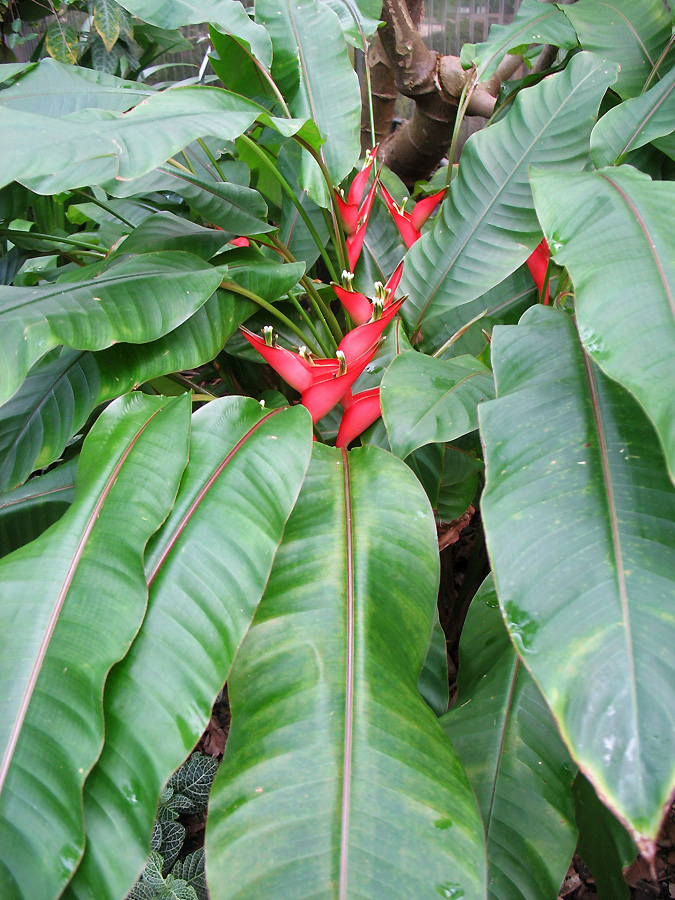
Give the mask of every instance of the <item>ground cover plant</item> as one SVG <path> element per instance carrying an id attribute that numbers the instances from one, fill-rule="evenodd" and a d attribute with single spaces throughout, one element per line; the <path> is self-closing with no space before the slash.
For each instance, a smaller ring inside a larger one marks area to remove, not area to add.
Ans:
<path id="1" fill-rule="evenodd" d="M 127 0 L 118 5 L 158 30 L 209 21 L 216 81 L 161 88 L 52 59 L 0 65 L 0 687 L 0 897 L 117 900 L 126 897 L 205 896 L 204 870 L 210 898 L 554 899 L 579 839 L 602 897 L 628 896 L 620 871 L 640 850 L 648 864 L 675 786 L 675 673 L 670 649 L 675 630 L 675 281 L 672 17 L 660 1 L 584 0 L 571 5 L 525 0 L 513 22 L 419 78 L 418 3 L 258 0 L 250 14 L 235 0 L 176 2 Z M 492 570 L 473 598 L 461 632 L 456 702 L 448 711 L 446 639 L 438 621 L 439 547 L 471 508 L 480 510 Z M 383 92 L 363 106 L 352 51 L 366 40 L 378 43 L 416 104 L 410 123 L 382 141 Z M 233 719 L 218 773 L 191 755 L 226 681 Z M 202 809 L 201 765 L 209 792 L 205 852 L 176 861 L 179 810 Z M 451 111 L 416 183 L 410 177 L 417 136 L 433 113 L 433 90 Z M 457 166 L 436 167 L 439 146 L 452 153 L 465 112 L 492 112 L 489 125 L 466 142 Z M 517 55 L 533 67 L 524 78 L 499 86 Z"/>

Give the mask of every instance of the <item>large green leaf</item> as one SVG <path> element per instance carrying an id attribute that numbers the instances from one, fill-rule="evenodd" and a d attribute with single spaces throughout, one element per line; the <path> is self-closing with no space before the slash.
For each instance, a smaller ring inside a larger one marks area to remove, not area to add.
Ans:
<path id="1" fill-rule="evenodd" d="M 630 166 L 598 172 L 552 178 L 544 174 L 532 174 L 537 210 L 555 260 L 567 268 L 574 282 L 579 329 L 586 350 L 610 377 L 620 382 L 633 393 L 652 420 L 662 443 L 671 475 L 675 480 L 675 237 L 670 222 L 675 201 L 675 183 L 653 181 Z"/>
<path id="2" fill-rule="evenodd" d="M 656 138 L 671 134 L 674 128 L 675 106 L 675 69 L 672 69 L 648 91 L 637 97 L 625 101 L 607 112 L 599 121 L 593 130 L 591 137 L 591 157 L 596 168 L 621 162 L 629 152 L 643 146 Z"/>
<path id="3" fill-rule="evenodd" d="M 513 20 L 505 25 L 493 25 L 490 29 L 488 40 L 479 44 L 463 44 L 461 52 L 462 65 L 467 68 L 475 64 L 477 79 L 483 81 L 489 79 L 494 73 L 507 52 L 531 43 L 540 44 L 548 43 L 563 48 L 570 49 L 577 45 L 577 34 L 567 18 L 556 6 L 543 4 L 537 0 L 523 0 Z"/>
<path id="4" fill-rule="evenodd" d="M 662 0 L 578 0 L 574 4 L 566 5 L 563 10 L 577 32 L 581 45 L 587 50 L 596 52 L 607 60 L 616 61 L 621 65 L 615 89 L 622 98 L 632 97 L 639 94 L 672 34 L 672 22 Z M 671 56 L 665 65 L 671 67 L 673 60 Z M 661 77 L 663 69 L 656 77 Z"/>
<path id="5" fill-rule="evenodd" d="M 345 38 L 353 46 L 360 50 L 364 50 L 364 39 L 370 38 L 379 26 L 382 9 L 381 0 L 322 0 L 329 7 L 337 14 Z"/>
<path id="6" fill-rule="evenodd" d="M 272 897 L 289 900 L 404 897 L 483 899 L 485 890 L 485 853 L 477 804 L 453 749 L 416 688 L 432 631 L 438 581 L 438 553 L 432 513 L 417 480 L 405 465 L 380 449 L 368 446 L 348 453 L 317 444 L 303 489 L 288 524 L 261 605 L 235 663 L 228 687 L 233 720 L 224 759 L 211 791 L 206 844 L 207 877 L 212 900 Z"/>
<path id="7" fill-rule="evenodd" d="M 418 678 L 418 690 L 427 703 L 437 716 L 441 716 L 447 711 L 449 700 L 449 682 L 446 637 L 439 620 L 438 611 L 436 611 L 431 638 L 423 666 Z"/>
<path id="8" fill-rule="evenodd" d="M 150 87 L 89 69 L 61 63 L 55 60 L 46 58 L 20 78 L 15 84 L 0 93 L 0 108 L 13 109 L 48 116 L 59 117 L 88 108 L 106 109 L 122 112 L 131 108 L 155 91 Z"/>
<path id="9" fill-rule="evenodd" d="M 202 86 L 188 86 L 152 94 L 123 116 L 97 110 L 83 110 L 71 117 L 56 118 L 0 107 L 0 155 L 4 162 L 0 175 L 0 186 L 14 180 L 29 181 L 31 187 L 41 193 L 53 193 L 84 185 L 137 177 L 151 170 L 197 138 L 211 135 L 230 141 L 248 128 L 260 112 L 259 107 L 251 101 L 217 88 Z"/>
<path id="10" fill-rule="evenodd" d="M 129 890 L 147 858 L 158 799 L 163 784 L 192 749 L 209 720 L 212 704 L 228 675 L 231 664 L 264 589 L 284 527 L 301 486 L 311 452 L 311 418 L 302 406 L 267 412 L 252 398 L 231 397 L 213 401 L 194 416 L 189 460 L 172 513 L 153 540 L 145 560 L 150 589 L 148 611 L 141 630 L 124 661 L 109 675 L 104 703 L 106 738 L 104 750 L 85 786 L 86 853 L 65 896 L 98 900 L 117 900 Z"/>
<path id="11" fill-rule="evenodd" d="M 78 46 L 78 34 L 73 26 L 57 19 L 50 24 L 45 33 L 45 47 L 50 56 L 64 64 L 75 64 L 77 60 Z"/>
<path id="12" fill-rule="evenodd" d="M 281 217 L 279 224 L 279 238 L 297 259 L 304 261 L 308 270 L 314 263 L 320 254 L 320 250 L 296 207 L 287 194 L 282 192 Z M 298 172 L 302 162 L 302 152 L 296 143 L 288 143 L 281 149 L 277 161 L 279 171 L 289 183 L 324 246 L 329 242 L 329 230 L 321 208 L 310 199 L 305 191 L 301 190 L 297 181 Z"/>
<path id="13" fill-rule="evenodd" d="M 652 427 L 631 395 L 606 377 L 584 353 L 568 315 L 540 306 L 528 310 L 518 326 L 496 327 L 491 345 L 498 399 L 480 406 L 479 419 L 486 454 L 487 482 L 482 499 L 482 514 L 500 602 L 513 641 L 547 700 L 573 756 L 605 802 L 623 819 L 635 836 L 654 838 L 675 784 L 675 664 L 667 649 L 675 634 L 675 490 L 668 479 L 658 441 Z"/>
<path id="14" fill-rule="evenodd" d="M 268 69 L 272 61 L 272 48 L 269 36 L 264 29 L 252 21 L 248 16 L 242 4 L 236 0 L 167 0 L 118 0 L 119 5 L 143 21 L 167 29 L 176 29 L 184 25 L 210 23 L 247 46 L 260 62 Z"/>
<path id="15" fill-rule="evenodd" d="M 485 400 L 494 398 L 494 383 L 491 371 L 472 356 L 461 356 L 446 361 L 410 352 L 397 356 L 388 368 L 382 381 L 381 395 L 382 411 L 392 449 L 397 456 L 404 458 L 417 448 L 426 444 L 449 441 L 478 428 L 477 405 Z"/>
<path id="16" fill-rule="evenodd" d="M 170 511 L 187 458 L 190 404 L 187 397 L 168 400 L 136 394 L 120 399 L 98 420 L 84 445 L 78 469 L 75 501 L 63 518 L 35 541 L 0 561 L 3 589 L 0 607 L 0 704 L 0 894 L 8 900 L 57 899 L 85 849 L 81 788 L 103 745 L 102 693 L 107 672 L 126 652 L 145 614 L 147 587 L 143 567 L 144 545 Z"/>
<path id="17" fill-rule="evenodd" d="M 107 260 L 122 256 L 161 251 L 185 251 L 206 260 L 210 259 L 226 247 L 233 234 L 195 224 L 188 219 L 167 211 L 161 211 L 149 216 L 139 225 L 107 256 Z"/>
<path id="18" fill-rule="evenodd" d="M 35 469 L 43 467 L 58 459 L 68 441 L 84 424 L 95 407 L 120 395 L 147 381 L 166 374 L 196 367 L 214 358 L 236 330 L 257 308 L 253 303 L 228 291 L 219 290 L 198 311 L 179 327 L 158 340 L 143 344 L 120 343 L 99 352 L 64 350 L 58 358 L 38 366 L 31 371 L 17 393 L 0 410 L 0 490 L 7 490 L 24 481 Z"/>
<path id="19" fill-rule="evenodd" d="M 256 19 L 266 26 L 272 39 L 274 54 L 272 74 L 287 101 L 291 112 L 296 118 L 313 120 L 326 140 L 321 152 L 333 182 L 337 184 L 350 172 L 359 157 L 360 94 L 358 80 L 350 61 L 348 48 L 343 38 L 339 20 L 333 11 L 317 0 L 259 0 L 256 4 Z M 320 171 L 313 159 L 304 153 L 298 183 L 322 206 L 328 206 L 327 188 Z"/>
<path id="20" fill-rule="evenodd" d="M 502 619 L 492 577 L 488 576 L 472 602 L 461 634 L 459 649 L 458 693 L 455 706 L 440 720 L 463 762 L 477 796 L 485 825 L 488 859 L 489 900 L 554 900 L 575 849 L 577 834 L 572 786 L 576 769 L 558 733 L 557 727 L 543 697 L 516 653 Z"/>
<path id="21" fill-rule="evenodd" d="M 564 71 L 543 80 L 539 85 L 519 93 L 512 110 L 503 120 L 471 137 L 464 150 L 450 196 L 443 204 L 441 218 L 410 250 L 401 282 L 401 292 L 411 295 L 401 313 L 412 330 L 422 332 L 422 348 L 436 347 L 453 332 L 444 331 L 443 318 L 449 311 L 480 296 L 520 266 L 542 237 L 534 208 L 527 170 L 533 165 L 561 170 L 582 170 L 588 159 L 589 138 L 600 100 L 616 77 L 617 67 L 589 53 L 579 53 Z"/>
<path id="22" fill-rule="evenodd" d="M 44 475 L 34 478 L 27 484 L 7 493 L 0 494 L 0 556 L 4 556 L 33 540 L 60 518 L 72 502 L 77 458 L 74 458 Z"/>
<path id="23" fill-rule="evenodd" d="M 31 288 L 0 286 L 0 402 L 4 402 L 15 393 L 31 366 L 49 350 L 61 344 L 80 349 L 99 350 L 120 341 L 143 342 L 154 340 L 175 328 L 201 307 L 217 288 L 223 276 L 223 269 L 210 266 L 191 254 L 178 252 L 148 254 L 124 260 L 97 277 L 74 283 L 64 282 Z"/>

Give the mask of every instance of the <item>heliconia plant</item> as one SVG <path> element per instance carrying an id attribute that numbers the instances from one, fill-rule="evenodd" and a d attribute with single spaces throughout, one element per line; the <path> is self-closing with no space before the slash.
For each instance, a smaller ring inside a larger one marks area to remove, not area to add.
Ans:
<path id="1" fill-rule="evenodd" d="M 628 895 L 620 870 L 640 851 L 650 863 L 675 786 L 675 401 L 673 21 L 660 0 L 614 0 L 619 16 L 592 0 L 560 4 L 524 0 L 514 21 L 461 53 L 466 73 L 449 148 L 472 101 L 493 118 L 464 144 L 458 163 L 411 182 L 390 138 L 359 147 L 361 95 L 350 48 L 370 40 L 392 53 L 392 10 L 403 14 L 404 0 L 366 0 L 258 0 L 250 12 L 240 2 L 123 0 L 118 5 L 158 30 L 209 21 L 214 78 L 161 88 L 50 60 L 0 65 L 0 896 L 4 900 L 113 900 L 160 895 L 235 900 L 555 900 L 577 843 L 606 899 Z M 194 750 L 226 683 L 233 722 L 210 794 L 204 857 L 169 871 L 152 838 L 163 788 Z M 470 558 L 461 588 L 444 582 L 439 619 L 440 560 L 471 519 Z M 529 42 L 534 71 L 494 98 L 494 74 Z M 459 669 L 450 709 L 448 651 Z"/>

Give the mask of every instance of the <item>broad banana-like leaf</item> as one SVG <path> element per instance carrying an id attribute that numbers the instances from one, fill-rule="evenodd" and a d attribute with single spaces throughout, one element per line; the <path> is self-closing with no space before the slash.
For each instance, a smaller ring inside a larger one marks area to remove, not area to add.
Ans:
<path id="1" fill-rule="evenodd" d="M 162 0 L 118 0 L 119 5 L 143 21 L 162 28 L 175 29 L 185 25 L 193 24 L 210 23 L 248 47 L 261 64 L 268 69 L 272 61 L 272 48 L 270 38 L 264 28 L 251 21 L 242 4 L 235 0 L 172 0 L 168 3 Z"/>
<path id="2" fill-rule="evenodd" d="M 591 54 L 579 53 L 563 72 L 544 79 L 539 85 L 519 93 L 512 110 L 503 120 L 473 136 L 465 146 L 450 197 L 443 203 L 441 217 L 430 232 L 417 241 L 409 251 L 400 287 L 402 293 L 411 295 L 401 313 L 412 332 L 422 333 L 422 349 L 436 348 L 454 332 L 446 332 L 443 318 L 448 312 L 478 297 L 500 282 L 523 263 L 542 237 L 535 211 L 527 172 L 531 166 L 555 167 L 556 171 L 581 170 L 587 162 L 590 132 L 603 94 L 616 77 L 617 66 Z"/>
<path id="3" fill-rule="evenodd" d="M 0 176 L 0 186 L 19 179 L 39 193 L 49 194 L 85 185 L 138 177 L 164 162 L 192 141 L 205 136 L 213 136 L 232 141 L 254 122 L 261 109 L 251 101 L 220 89 L 204 86 L 188 86 L 152 94 L 123 116 L 109 111 L 83 110 L 74 117 L 55 118 L 8 108 L 0 108 L 0 157 L 4 160 Z"/>
<path id="4" fill-rule="evenodd" d="M 53 59 L 45 58 L 12 85 L 0 93 L 0 107 L 49 116 L 59 117 L 88 108 L 104 109 L 124 112 L 155 92 L 151 87 L 85 68 L 61 63 Z"/>
<path id="5" fill-rule="evenodd" d="M 284 527 L 301 486 L 311 453 L 311 418 L 302 406 L 266 412 L 251 398 L 231 397 L 213 401 L 194 415 L 189 460 L 172 513 L 153 540 L 146 557 L 146 573 L 150 588 L 148 608 L 143 627 L 123 662 L 110 674 L 104 701 L 106 740 L 102 755 L 85 785 L 84 811 L 87 846 L 83 860 L 64 896 L 100 900 L 118 900 L 128 892 L 147 859 L 159 794 L 168 777 L 189 754 L 209 720 L 212 703 L 227 678 L 232 661 L 263 592 Z"/>
<path id="6" fill-rule="evenodd" d="M 675 69 L 672 69 L 643 94 L 625 101 L 607 112 L 598 122 L 591 135 L 591 154 L 594 165 L 599 168 L 621 162 L 628 153 L 645 145 L 659 137 L 672 133 L 675 114 Z"/>
<path id="7" fill-rule="evenodd" d="M 481 402 L 494 398 L 494 381 L 491 371 L 472 356 L 461 356 L 446 361 L 408 352 L 395 357 L 382 379 L 381 393 L 382 411 L 393 453 L 403 459 L 414 450 L 426 444 L 446 442 L 478 428 L 477 407 Z"/>
<path id="8" fill-rule="evenodd" d="M 615 90 L 623 99 L 639 95 L 671 36 L 672 22 L 664 4 L 659 0 L 641 0 L 637 3 L 633 0 L 580 0 L 572 5 L 565 5 L 563 11 L 574 27 L 583 48 L 596 53 L 606 59 L 621 64 Z M 672 55 L 656 74 L 657 79 L 674 64 Z"/>
<path id="9" fill-rule="evenodd" d="M 418 690 L 424 699 L 437 716 L 441 716 L 447 711 L 449 700 L 449 681 L 446 638 L 436 610 L 431 639 L 422 669 L 418 678 Z"/>
<path id="10" fill-rule="evenodd" d="M 185 218 L 168 211 L 160 211 L 150 216 L 139 225 L 105 258 L 109 261 L 118 257 L 132 254 L 137 255 L 145 253 L 163 251 L 185 251 L 207 261 L 225 248 L 234 234 L 198 225 Z"/>
<path id="11" fill-rule="evenodd" d="M 350 62 L 348 48 L 343 38 L 339 20 L 333 11 L 318 0 L 259 0 L 256 4 L 256 20 L 266 27 L 271 37 L 274 50 L 272 75 L 286 99 L 292 115 L 301 119 L 312 118 L 326 141 L 321 152 L 334 184 L 338 184 L 352 169 L 359 157 L 360 95 L 357 76 Z M 327 188 L 317 164 L 304 152 L 299 177 L 300 186 L 308 191 L 313 200 L 324 207 L 329 203 Z"/>
<path id="12" fill-rule="evenodd" d="M 191 254 L 179 252 L 149 254 L 125 260 L 105 271 L 102 275 L 77 282 L 62 282 L 30 288 L 24 287 L 0 286 L 0 403 L 4 403 L 16 392 L 32 365 L 51 349 L 61 344 L 78 349 L 99 350 L 121 341 L 140 343 L 154 340 L 176 328 L 201 307 L 215 291 L 223 277 L 224 270 L 209 265 Z"/>
<path id="13" fill-rule="evenodd" d="M 631 894 L 622 870 L 631 864 L 637 854 L 637 848 L 625 829 L 598 798 L 592 786 L 580 772 L 573 785 L 575 805 L 575 815 L 579 831 L 578 852 L 591 871 L 595 884 L 598 900 L 629 900 Z"/>
<path id="14" fill-rule="evenodd" d="M 32 479 L 29 483 L 7 493 L 0 494 L 0 556 L 4 556 L 33 540 L 60 518 L 73 501 L 75 474 L 78 460 L 76 457 L 45 474 Z"/>
<path id="15" fill-rule="evenodd" d="M 627 391 L 607 378 L 582 349 L 572 321 L 565 313 L 539 306 L 527 311 L 519 325 L 495 328 L 491 347 L 498 399 L 480 406 L 479 419 L 486 455 L 487 484 L 480 503 L 500 604 L 514 644 L 545 697 L 569 750 L 606 804 L 621 818 L 636 838 L 654 839 L 675 784 L 675 663 L 667 650 L 675 636 L 675 490 L 668 479 L 657 437 L 644 413 Z"/>
<path id="16" fill-rule="evenodd" d="M 317 444 L 303 489 L 288 524 L 261 605 L 235 663 L 229 683 L 232 723 L 224 759 L 211 792 L 206 842 L 207 877 L 212 900 L 274 897 L 283 900 L 413 897 L 485 898 L 485 849 L 476 801 L 453 749 L 416 686 L 432 634 L 438 581 L 438 553 L 433 516 L 419 483 L 404 464 L 374 446 L 345 452 Z"/>
<path id="17" fill-rule="evenodd" d="M 23 63 L 6 63 L 0 64 L 0 84 L 3 84 L 14 78 L 22 72 L 28 70 L 36 64 L 28 61 Z"/>
<path id="18" fill-rule="evenodd" d="M 303 261 L 308 269 L 315 263 L 320 254 L 319 248 L 298 210 L 287 194 L 282 192 L 281 217 L 278 237 L 288 248 L 296 259 Z M 302 163 L 302 151 L 297 144 L 290 142 L 281 148 L 277 160 L 277 164 L 279 171 L 290 185 L 324 246 L 328 244 L 330 233 L 321 208 L 310 199 L 306 191 L 300 189 L 297 179 L 299 169 Z"/>
<path id="19" fill-rule="evenodd" d="M 671 182 L 657 182 L 628 166 L 597 172 L 552 178 L 544 174 L 532 174 L 537 210 L 554 258 L 568 270 L 574 282 L 579 329 L 584 346 L 604 371 L 634 394 L 654 424 L 661 440 L 672 479 L 675 475 L 675 238 L 669 223 L 675 201 L 675 185 Z"/>
<path id="20" fill-rule="evenodd" d="M 488 40 L 479 44 L 463 44 L 461 52 L 462 65 L 468 68 L 475 64 L 477 80 L 481 81 L 488 80 L 494 73 L 507 52 L 523 45 L 548 43 L 561 48 L 570 49 L 578 44 L 576 32 L 567 18 L 556 6 L 543 4 L 537 0 L 523 0 L 513 20 L 505 25 L 493 25 L 490 29 Z"/>
<path id="21" fill-rule="evenodd" d="M 57 899 L 82 855 L 85 839 L 82 812 L 82 786 L 100 752 L 104 735 L 102 701 L 104 681 L 111 666 L 125 655 L 144 616 L 148 596 L 143 567 L 144 545 L 170 511 L 187 458 L 190 406 L 188 398 L 152 398 L 137 393 L 120 399 L 100 417 L 85 443 L 78 468 L 75 501 L 63 518 L 40 538 L 1 560 L 2 599 L 0 603 L 0 704 L 0 894 L 4 900 Z"/>
<path id="22" fill-rule="evenodd" d="M 557 895 L 575 849 L 577 834 L 572 786 L 576 769 L 558 733 L 558 729 L 542 695 L 514 649 L 501 616 L 492 577 L 488 576 L 471 603 L 459 643 L 458 695 L 455 706 L 440 720 L 464 765 L 477 796 L 485 825 L 488 861 L 488 895 L 491 900 L 553 900 Z"/>
<path id="23" fill-rule="evenodd" d="M 360 50 L 364 50 L 364 39 L 368 39 L 373 35 L 381 21 L 382 3 L 378 0 L 323 0 L 337 15 L 345 38 L 350 44 Z"/>

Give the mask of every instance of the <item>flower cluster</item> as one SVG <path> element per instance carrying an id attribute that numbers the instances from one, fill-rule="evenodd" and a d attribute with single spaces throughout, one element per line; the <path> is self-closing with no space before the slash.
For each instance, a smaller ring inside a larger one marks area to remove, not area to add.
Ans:
<path id="1" fill-rule="evenodd" d="M 346 236 L 347 256 L 350 270 L 342 273 L 342 285 L 331 283 L 334 291 L 355 326 L 340 342 L 334 358 L 318 358 L 303 347 L 296 353 L 279 346 L 271 326 L 264 328 L 262 337 L 240 327 L 244 336 L 289 385 L 300 393 L 302 402 L 310 412 L 315 424 L 340 402 L 344 410 L 337 435 L 336 447 L 346 447 L 381 415 L 379 386 L 352 395 L 352 386 L 375 355 L 381 343 L 384 330 L 397 313 L 406 298 L 395 299 L 404 264 L 403 259 L 386 283 L 375 282 L 373 299 L 352 288 L 353 272 L 361 252 L 367 225 L 378 187 L 407 248 L 420 237 L 420 230 L 442 199 L 445 190 L 419 201 L 410 214 L 399 207 L 380 183 L 378 170 L 364 200 L 367 184 L 377 155 L 377 147 L 367 155 L 363 168 L 353 180 L 346 197 L 336 188 L 335 195 L 337 208 Z"/>

